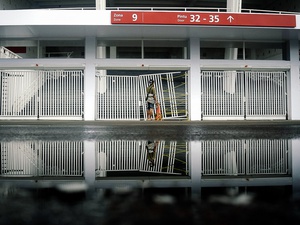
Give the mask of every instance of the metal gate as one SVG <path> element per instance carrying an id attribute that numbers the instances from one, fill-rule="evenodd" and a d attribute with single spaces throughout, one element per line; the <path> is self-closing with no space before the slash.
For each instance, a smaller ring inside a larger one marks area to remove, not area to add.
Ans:
<path id="1" fill-rule="evenodd" d="M 140 106 L 139 97 L 139 88 L 138 77 L 130 76 L 124 76 L 100 75 L 100 73 L 96 73 L 96 105 L 97 119 L 102 120 L 138 120 L 140 117 L 139 104 Z"/>
<path id="2" fill-rule="evenodd" d="M 273 119 L 286 119 L 287 107 L 286 92 L 287 79 L 286 72 L 282 72 L 236 71 L 203 71 L 201 74 L 201 85 L 202 95 L 201 99 L 202 113 L 203 120 L 224 120 L 233 119 L 237 120 L 250 119 L 264 119 L 268 118 Z"/>
<path id="3" fill-rule="evenodd" d="M 187 118 L 187 81 L 186 83 L 187 73 L 177 72 L 146 74 L 135 76 L 109 75 L 101 75 L 101 71 L 96 71 L 96 111 L 98 120 L 135 120 L 146 119 L 146 90 L 149 79 L 154 79 L 155 84 L 157 99 L 161 106 L 162 116 L 163 119 L 178 118 Z"/>
<path id="4" fill-rule="evenodd" d="M 37 107 L 38 97 L 38 93 L 41 83 L 40 79 L 40 75 L 41 71 L 13 71 L 4 70 L 0 71 L 1 91 L 1 117 L 31 117 L 36 118 L 38 114 Z"/>
<path id="5" fill-rule="evenodd" d="M 68 119 L 82 119 L 83 111 L 83 73 L 81 70 L 75 71 L 67 71 L 63 70 L 55 71 L 25 70 L 20 71 L 0 70 L 1 92 L 0 117 L 9 119 L 20 118 L 40 118 L 49 119 L 53 118 L 57 119 L 61 118 Z"/>
<path id="6" fill-rule="evenodd" d="M 287 77 L 285 72 L 245 72 L 245 97 L 246 101 L 245 103 L 246 113 L 246 117 L 249 119 L 253 118 L 256 119 L 262 119 L 268 117 L 272 119 L 286 119 L 287 109 L 287 88 Z"/>

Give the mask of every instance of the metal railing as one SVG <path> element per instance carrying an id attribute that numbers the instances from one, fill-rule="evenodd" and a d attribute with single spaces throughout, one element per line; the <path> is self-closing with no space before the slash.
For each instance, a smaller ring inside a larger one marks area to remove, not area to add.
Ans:
<path id="1" fill-rule="evenodd" d="M 42 118 L 48 118 L 53 117 L 57 118 L 62 117 L 76 118 L 81 119 L 83 114 L 83 71 L 79 70 L 70 71 L 64 70 L 45 71 L 37 70 L 2 70 L 0 73 L 1 88 L 0 99 L 0 117 L 11 118 L 23 117 Z"/>
<path id="2" fill-rule="evenodd" d="M 106 10 L 120 10 L 141 11 L 139 10 L 146 11 L 188 11 L 207 12 L 230 12 L 230 9 L 226 8 L 218 7 L 106 7 Z M 241 13 L 257 13 L 278 14 L 300 14 L 300 12 L 288 11 L 267 10 L 259 9 L 251 9 L 243 8 L 245 9 L 241 9 Z M 45 10 L 96 10 L 96 7 L 71 7 L 67 8 L 52 8 L 42 9 Z M 40 9 L 35 9 L 38 10 L 42 10 Z"/>
<path id="3" fill-rule="evenodd" d="M 209 119 L 249 119 L 253 118 L 258 119 L 270 118 L 275 119 L 286 119 L 287 107 L 287 76 L 286 72 L 282 72 L 240 71 L 202 71 L 201 76 L 201 90 L 202 96 L 201 98 L 202 114 L 204 120 Z"/>

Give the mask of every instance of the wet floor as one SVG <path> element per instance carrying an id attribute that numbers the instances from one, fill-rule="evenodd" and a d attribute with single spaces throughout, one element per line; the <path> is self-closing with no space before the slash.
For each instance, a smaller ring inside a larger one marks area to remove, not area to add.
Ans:
<path id="1" fill-rule="evenodd" d="M 41 122 L 17 122 L 5 121 L 0 123 L 0 141 L 5 140 L 76 140 L 80 141 L 87 140 L 112 140 L 110 139 L 139 140 L 155 139 L 162 140 L 179 140 L 192 141 L 203 140 L 226 139 L 256 139 L 260 138 L 265 139 L 292 139 L 300 137 L 300 122 L 286 122 L 270 121 L 264 122 L 260 121 L 250 122 L 182 122 L 175 121 L 161 122 L 82 122 L 49 122 L 45 121 Z"/>
<path id="2" fill-rule="evenodd" d="M 299 224 L 300 220 L 300 154 L 300 122 L 280 121 L 255 121 L 195 122 L 182 121 L 140 122 L 26 121 L 0 121 L 1 172 L 0 177 L 0 224 L 88 224 L 123 224 L 271 224 Z"/>

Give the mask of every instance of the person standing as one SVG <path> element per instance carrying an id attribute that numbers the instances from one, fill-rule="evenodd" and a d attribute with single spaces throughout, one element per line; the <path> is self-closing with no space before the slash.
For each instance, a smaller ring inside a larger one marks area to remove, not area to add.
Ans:
<path id="1" fill-rule="evenodd" d="M 156 102 L 156 92 L 154 86 L 154 80 L 152 79 L 150 79 L 148 83 L 147 92 L 146 103 L 147 101 L 147 120 L 151 120 L 154 119 L 154 105 Z"/>

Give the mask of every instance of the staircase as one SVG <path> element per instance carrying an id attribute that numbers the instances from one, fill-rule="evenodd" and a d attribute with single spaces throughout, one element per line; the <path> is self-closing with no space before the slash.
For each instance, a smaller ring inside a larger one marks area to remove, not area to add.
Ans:
<path id="1" fill-rule="evenodd" d="M 3 46 L 0 46 L 0 58 L 22 58 L 22 57 L 11 51 Z"/>

